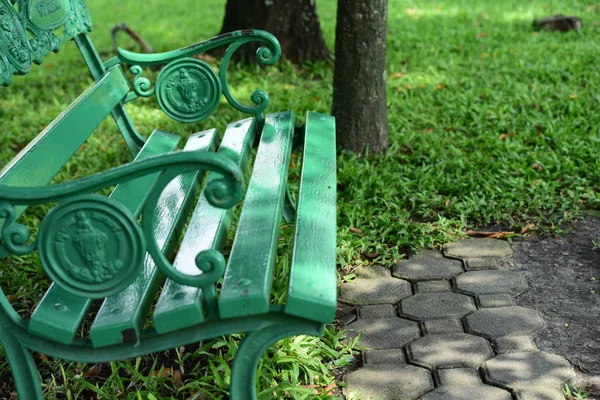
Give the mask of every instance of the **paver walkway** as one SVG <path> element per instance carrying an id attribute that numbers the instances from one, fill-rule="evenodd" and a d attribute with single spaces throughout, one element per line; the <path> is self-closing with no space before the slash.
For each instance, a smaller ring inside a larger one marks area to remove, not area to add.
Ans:
<path id="1" fill-rule="evenodd" d="M 539 351 L 532 338 L 545 326 L 543 318 L 537 311 L 516 305 L 514 297 L 528 289 L 523 273 L 501 269 L 499 260 L 512 257 L 512 250 L 508 242 L 491 239 L 468 239 L 445 246 L 444 252 L 426 251 L 393 267 L 391 271 L 379 266 L 359 271 L 357 279 L 340 287 L 340 301 L 357 306 L 358 319 L 346 327 L 350 335 L 361 333 L 360 345 L 368 348 L 363 354 L 363 367 L 346 375 L 348 399 L 402 400 L 563 400 L 562 385 L 574 378 L 575 374 L 568 361 L 559 356 Z"/>

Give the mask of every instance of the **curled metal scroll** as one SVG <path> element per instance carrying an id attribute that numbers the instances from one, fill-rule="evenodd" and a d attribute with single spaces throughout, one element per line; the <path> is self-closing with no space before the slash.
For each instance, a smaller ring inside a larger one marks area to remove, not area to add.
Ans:
<path id="1" fill-rule="evenodd" d="M 161 193 L 168 183 L 174 179 L 177 174 L 173 172 L 165 172 L 161 176 L 154 188 L 150 193 L 142 214 L 142 226 L 147 248 L 159 270 L 168 278 L 183 285 L 201 288 L 208 288 L 214 285 L 224 274 L 226 263 L 224 256 L 218 251 L 213 249 L 200 252 L 195 256 L 195 263 L 201 274 L 195 275 L 188 275 L 176 270 L 162 252 L 154 234 L 154 212 Z M 211 205 L 222 208 L 230 208 L 236 204 L 244 193 L 238 192 L 243 188 L 227 177 L 223 176 L 220 178 L 208 180 L 204 190 L 204 195 Z"/>
<path id="2" fill-rule="evenodd" d="M 264 112 L 270 101 L 268 94 L 262 90 L 256 90 L 252 92 L 250 99 L 253 105 L 244 105 L 232 95 L 227 79 L 227 70 L 234 53 L 242 46 L 251 42 L 258 42 L 263 44 L 257 51 L 257 61 L 264 65 L 271 65 L 278 61 L 281 55 L 281 48 L 277 39 L 269 33 L 261 30 L 242 30 L 226 34 L 183 48 L 167 52 L 150 54 L 132 52 L 119 48 L 117 57 L 104 63 L 108 67 L 122 62 L 135 66 L 134 88 L 135 93 L 140 96 L 147 97 L 150 85 L 143 81 L 143 90 L 135 86 L 137 80 L 141 84 L 141 73 L 138 68 L 162 65 L 167 64 L 166 69 L 170 68 L 170 63 L 175 63 L 222 46 L 228 46 L 221 63 L 218 76 L 221 85 L 212 84 L 205 87 L 211 88 L 220 86 L 219 89 L 233 108 L 244 113 L 253 114 L 261 127 L 264 120 Z M 195 122 L 207 118 L 211 113 L 206 113 L 192 120 Z M 190 120 L 174 118 L 186 122 L 192 122 Z"/>

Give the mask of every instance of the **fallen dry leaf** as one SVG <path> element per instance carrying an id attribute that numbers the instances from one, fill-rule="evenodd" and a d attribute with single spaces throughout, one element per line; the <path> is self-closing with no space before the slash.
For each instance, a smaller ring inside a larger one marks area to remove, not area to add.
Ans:
<path id="1" fill-rule="evenodd" d="M 445 206 L 446 207 L 447 207 L 451 204 L 451 200 L 449 198 L 447 201 L 446 199 Z"/>
<path id="2" fill-rule="evenodd" d="M 364 236 L 364 234 L 360 229 L 352 227 L 350 227 L 349 230 L 354 233 L 358 234 L 362 236 Z"/>
<path id="3" fill-rule="evenodd" d="M 172 378 L 174 386 L 177 389 L 181 388 L 182 384 L 183 386 L 182 379 L 182 375 L 181 371 L 178 370 L 173 372 L 173 376 Z"/>
<path id="4" fill-rule="evenodd" d="M 476 37 L 479 38 L 483 38 L 489 36 L 489 34 L 485 32 L 481 32 L 477 34 Z"/>
<path id="5" fill-rule="evenodd" d="M 445 88 L 447 86 L 443 84 L 437 84 L 435 87 L 436 90 L 440 90 Z"/>
<path id="6" fill-rule="evenodd" d="M 528 232 L 535 227 L 535 225 L 531 223 L 525 225 L 520 232 L 520 234 L 524 234 Z"/>
<path id="7" fill-rule="evenodd" d="M 152 376 L 155 377 L 163 378 L 171 374 L 172 373 L 172 369 L 170 368 L 163 368 L 165 369 L 155 370 L 152 372 Z"/>
<path id="8" fill-rule="evenodd" d="M 399 72 L 395 72 L 391 74 L 390 77 L 394 78 L 398 78 L 399 79 L 404 77 L 406 75 L 403 73 Z"/>
<path id="9" fill-rule="evenodd" d="M 366 253 L 364 254 L 366 258 L 373 259 L 379 256 L 380 254 L 378 252 L 375 252 L 371 253 Z"/>
<path id="10" fill-rule="evenodd" d="M 500 238 L 504 238 L 514 234 L 513 230 L 509 232 L 503 231 L 498 232 L 486 231 L 482 231 L 468 230 L 465 235 L 472 237 L 493 238 L 499 239 Z"/>
<path id="11" fill-rule="evenodd" d="M 100 374 L 104 368 L 105 364 L 100 363 L 98 364 L 93 365 L 84 372 L 83 375 L 84 378 L 90 377 L 94 377 Z"/>
<path id="12" fill-rule="evenodd" d="M 499 135 L 499 140 L 503 141 L 509 138 L 516 136 L 517 135 L 513 132 L 506 132 L 508 133 L 503 133 Z"/>
<path id="13" fill-rule="evenodd" d="M 568 98 L 574 99 L 578 98 L 578 95 L 576 94 L 572 94 L 568 96 L 570 97 Z"/>
<path id="14" fill-rule="evenodd" d="M 543 169 L 542 165 L 538 163 L 536 163 L 531 167 L 535 170 L 539 170 L 538 171 Z"/>

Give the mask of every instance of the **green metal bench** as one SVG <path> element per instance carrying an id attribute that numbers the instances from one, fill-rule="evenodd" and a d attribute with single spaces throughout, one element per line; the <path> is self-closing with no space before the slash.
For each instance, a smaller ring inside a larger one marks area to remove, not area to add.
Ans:
<path id="1" fill-rule="evenodd" d="M 120 49 L 116 57 L 103 62 L 90 40 L 91 20 L 84 0 L 0 0 L 0 82 L 5 86 L 71 40 L 75 41 L 95 81 L 0 172 L 0 259 L 38 252 L 42 267 L 52 281 L 29 320 L 22 318 L 0 291 L 0 341 L 8 358 L 20 399 L 42 399 L 42 391 L 31 351 L 71 361 L 98 363 L 126 359 L 232 333 L 246 333 L 233 362 L 230 392 L 232 399 L 255 398 L 255 371 L 262 353 L 278 339 L 299 334 L 320 335 L 336 312 L 335 223 L 336 178 L 334 118 L 309 111 L 303 129 L 297 128 L 293 111 L 263 115 L 270 98 L 260 89 L 251 94 L 252 106 L 243 106 L 230 93 L 226 73 L 232 54 L 241 46 L 252 41 L 262 43 L 256 57 L 261 64 L 273 64 L 281 55 L 278 41 L 266 32 L 251 30 L 235 32 L 166 53 L 144 55 Z M 228 125 L 221 139 L 214 129 L 191 135 L 182 150 L 177 150 L 180 137 L 156 129 L 147 140 L 137 132 L 123 105 L 138 98 L 156 96 L 159 107 L 170 117 L 184 123 L 203 121 L 214 111 L 222 94 L 233 108 L 252 116 Z M 128 164 L 74 181 L 55 184 L 51 180 L 109 114 L 113 117 L 134 160 Z M 282 218 L 295 218 L 294 248 L 285 304 L 272 304 L 271 295 L 276 251 Z M 287 192 L 288 167 L 295 137 L 303 140 L 303 164 L 295 210 Z M 35 233 L 18 221 L 28 206 L 56 202 Z M 217 75 L 207 63 L 192 56 L 220 46 L 228 46 Z M 233 244 L 226 260 L 221 251 L 227 240 L 235 206 L 241 207 Z M 143 76 L 143 68 L 166 64 L 153 84 Z M 90 329 L 81 330 L 83 319 L 94 316 Z M 90 313 L 91 302 L 102 299 L 99 311 Z M 128 65 L 133 76 L 131 86 L 121 65 Z M 109 198 L 96 193 L 115 185 Z M 182 240 L 177 242 L 184 227 L 188 226 Z M 245 189 L 244 174 L 251 176 Z M 253 146 L 258 146 L 252 163 Z"/>

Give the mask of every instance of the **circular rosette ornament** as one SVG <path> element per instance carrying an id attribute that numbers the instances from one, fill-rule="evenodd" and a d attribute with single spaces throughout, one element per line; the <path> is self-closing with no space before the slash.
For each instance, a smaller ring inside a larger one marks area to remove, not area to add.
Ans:
<path id="1" fill-rule="evenodd" d="M 221 84 L 216 74 L 208 64 L 200 60 L 192 58 L 186 58 L 168 64 L 159 74 L 156 81 L 156 94 L 159 105 L 166 114 L 175 120 L 182 122 L 198 122 L 210 116 L 217 106 L 221 95 Z"/>
<path id="2" fill-rule="evenodd" d="M 145 253 L 145 243 L 141 229 L 128 209 L 119 203 L 98 195 L 79 196 L 59 204 L 49 212 L 42 222 L 38 236 L 38 250 L 43 268 L 52 280 L 65 290 L 78 296 L 95 299 L 111 296 L 123 290 L 138 276 L 142 269 Z"/>

